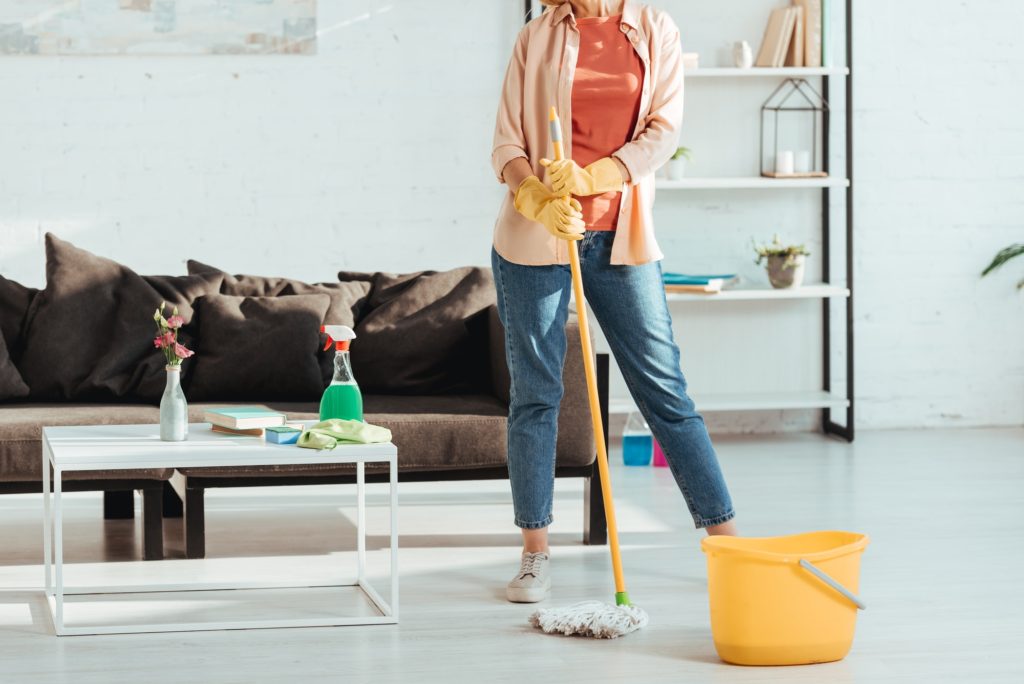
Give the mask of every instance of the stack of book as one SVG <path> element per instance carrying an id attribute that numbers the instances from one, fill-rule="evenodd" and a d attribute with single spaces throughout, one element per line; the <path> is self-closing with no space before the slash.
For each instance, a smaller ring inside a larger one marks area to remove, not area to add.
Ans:
<path id="1" fill-rule="evenodd" d="M 828 0 L 792 0 L 792 5 L 775 9 L 770 15 L 756 63 L 757 67 L 819 67 L 823 65 L 823 48 L 827 39 L 828 17 Z"/>
<path id="2" fill-rule="evenodd" d="M 241 406 L 206 410 L 204 420 L 210 423 L 213 431 L 236 435 L 263 436 L 265 428 L 285 425 L 286 418 L 284 414 L 253 406 Z"/>
<path id="3" fill-rule="evenodd" d="M 719 292 L 724 288 L 736 283 L 738 279 L 735 274 L 695 275 L 672 273 L 663 273 L 663 280 L 666 292 L 671 293 L 687 293 L 714 294 Z"/>

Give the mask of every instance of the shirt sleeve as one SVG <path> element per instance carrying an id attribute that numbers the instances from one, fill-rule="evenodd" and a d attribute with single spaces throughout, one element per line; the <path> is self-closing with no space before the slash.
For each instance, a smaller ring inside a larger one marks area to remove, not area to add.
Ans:
<path id="1" fill-rule="evenodd" d="M 656 42 L 652 42 L 652 70 L 655 80 L 652 86 L 652 97 L 650 111 L 646 119 L 645 127 L 636 140 L 627 143 L 612 155 L 620 160 L 629 171 L 632 183 L 637 183 L 644 177 L 652 174 L 668 160 L 677 149 L 683 113 L 683 76 L 682 55 L 679 30 L 667 14 L 662 14 L 656 30 Z"/>
<path id="2" fill-rule="evenodd" d="M 525 135 L 523 129 L 523 96 L 527 32 L 525 28 L 519 34 L 506 71 L 496 120 L 491 161 L 494 172 L 499 182 L 504 182 L 503 170 L 508 163 L 518 157 L 527 158 Z"/>

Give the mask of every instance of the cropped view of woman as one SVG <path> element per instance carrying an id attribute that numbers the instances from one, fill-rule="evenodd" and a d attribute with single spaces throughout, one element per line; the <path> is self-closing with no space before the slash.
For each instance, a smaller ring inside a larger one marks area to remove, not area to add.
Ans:
<path id="1" fill-rule="evenodd" d="M 655 172 L 676 150 L 683 107 L 683 76 L 679 31 L 667 13 L 629 0 L 545 0 L 546 11 L 523 28 L 517 39 L 504 81 L 491 159 L 497 178 L 509 188 L 495 227 L 492 261 L 512 383 L 508 431 L 508 460 L 516 524 L 523 532 L 523 550 L 519 570 L 506 589 L 509 601 L 536 602 L 545 598 L 551 586 L 548 528 L 551 524 L 558 411 L 563 392 L 562 370 L 566 349 L 565 328 L 571 289 L 568 250 L 578 247 L 588 302 L 607 339 L 632 396 L 661 445 L 696 526 L 712 534 L 735 534 L 734 508 L 703 420 L 688 395 L 662 283 L 661 253 L 655 239 L 652 212 Z M 550 161 L 549 107 L 556 106 L 564 122 L 565 160 Z"/>

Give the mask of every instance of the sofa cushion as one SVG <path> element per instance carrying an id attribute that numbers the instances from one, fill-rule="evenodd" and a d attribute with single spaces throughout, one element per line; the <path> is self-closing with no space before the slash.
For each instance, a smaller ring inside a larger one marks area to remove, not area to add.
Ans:
<path id="1" fill-rule="evenodd" d="M 236 296 L 277 296 L 315 294 L 327 294 L 330 298 L 330 304 L 324 322 L 328 324 L 343 325 L 354 328 L 369 294 L 371 286 L 371 274 L 354 274 L 353 278 L 344 282 L 322 283 L 311 284 L 286 278 L 245 275 L 232 275 L 218 268 L 193 260 L 187 260 L 188 274 L 217 274 L 223 277 L 221 293 Z M 322 376 L 325 383 L 333 376 L 333 351 L 320 349 L 318 353 Z"/>
<path id="2" fill-rule="evenodd" d="M 191 302 L 200 295 L 219 291 L 222 276 L 209 274 L 188 276 L 140 276 L 128 267 L 78 248 L 47 233 L 46 238 L 46 288 L 34 298 L 29 316 L 24 351 L 18 365 L 34 400 L 62 400 L 100 401 L 118 399 L 158 401 L 164 388 L 164 356 L 152 346 L 156 330 L 151 316 L 161 301 L 176 305 L 187 324 L 192 318 Z M 187 346 L 190 342 L 187 328 L 179 337 Z"/>
<path id="3" fill-rule="evenodd" d="M 488 387 L 486 320 L 481 319 L 482 325 L 472 325 L 496 300 L 493 280 L 489 268 L 465 267 L 443 272 L 430 271 L 400 275 L 377 273 L 364 315 L 356 327 L 357 336 L 351 347 L 355 378 L 366 393 L 418 395 L 483 391 Z M 341 272 L 339 278 L 351 277 L 349 273 Z"/>
<path id="4" fill-rule="evenodd" d="M 319 400 L 325 386 L 318 360 L 321 339 L 320 328 L 331 302 L 326 293 L 283 297 L 252 297 L 217 295 L 199 297 L 195 303 L 198 337 L 191 378 L 186 395 L 195 400 L 256 398 L 263 399 Z"/>
<path id="5" fill-rule="evenodd" d="M 24 335 L 27 318 L 31 303 L 40 290 L 27 287 L 0 275 L 0 333 L 5 339 L 8 353 L 15 362 L 19 359 L 24 345 Z"/>
<path id="6" fill-rule="evenodd" d="M 5 405 L 0 411 L 0 484 L 7 482 L 41 482 L 41 432 L 43 426 L 64 425 L 128 424 L 156 424 L 159 420 L 159 410 L 156 406 L 121 404 L 62 404 L 30 403 Z M 67 471 L 63 477 L 68 480 L 150 479 L 165 480 L 171 476 L 173 469 L 136 469 L 112 471 Z"/>
<path id="7" fill-rule="evenodd" d="M 27 396 L 29 392 L 29 388 L 24 382 L 21 375 L 9 354 L 4 336 L 0 333 L 0 402 Z"/>

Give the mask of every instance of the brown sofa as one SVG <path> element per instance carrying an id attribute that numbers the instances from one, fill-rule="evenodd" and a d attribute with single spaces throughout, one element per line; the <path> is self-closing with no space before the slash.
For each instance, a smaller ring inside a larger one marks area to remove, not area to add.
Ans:
<path id="1" fill-rule="evenodd" d="M 0 282 L 0 480 L 0 492 L 39 491 L 41 478 L 40 439 L 42 425 L 155 423 L 163 373 L 158 354 L 149 347 L 152 304 L 164 299 L 176 303 L 188 322 L 181 336 L 198 354 L 184 365 L 191 420 L 199 422 L 206 407 L 236 404 L 262 405 L 295 418 L 317 418 L 319 394 L 330 375 L 330 356 L 305 349 L 321 342 L 309 316 L 354 326 L 359 336 L 351 347 L 355 374 L 363 390 L 366 420 L 391 428 L 399 452 L 399 481 L 468 480 L 506 478 L 506 421 L 510 391 L 503 332 L 494 302 L 493 283 L 487 268 L 400 275 L 339 273 L 339 283 L 306 284 L 285 279 L 232 275 L 197 262 L 189 262 L 189 276 L 138 276 L 126 268 L 47 235 L 47 289 L 35 292 L 6 280 Z M 162 515 L 185 515 L 187 557 L 205 555 L 203 493 L 208 488 L 353 482 L 355 473 L 346 466 L 284 466 L 272 468 L 200 468 L 69 474 L 65 489 L 104 491 L 106 517 L 131 517 L 133 491 L 143 492 L 144 558 L 162 558 Z M 567 331 L 569 346 L 564 368 L 565 390 L 559 422 L 556 476 L 584 478 L 585 543 L 605 543 L 606 531 L 585 390 L 576 319 L 571 316 Z M 106 335 L 100 353 L 62 356 L 59 337 L 47 329 L 63 323 L 66 330 L 83 328 L 86 320 L 115 327 L 114 335 Z M 602 400 L 607 414 L 607 356 L 598 359 Z M 138 329 L 123 305 L 145 303 Z M 237 358 L 233 354 L 255 337 L 260 343 Z M 387 475 L 369 468 L 367 477 L 371 482 Z M 28 391 L 10 380 L 12 366 Z M 86 319 L 75 319 L 84 306 L 89 312 Z"/>

